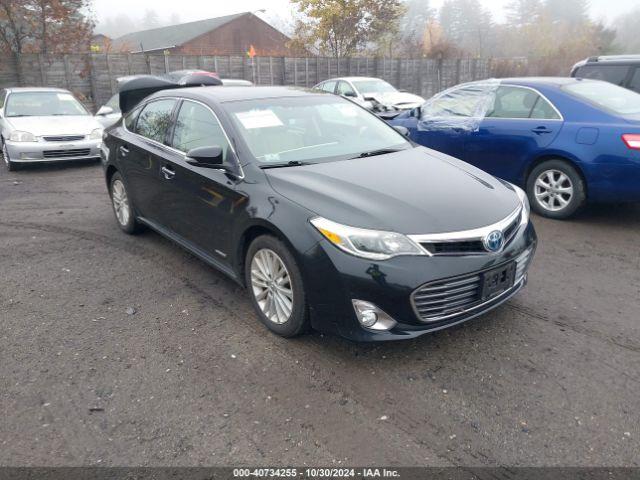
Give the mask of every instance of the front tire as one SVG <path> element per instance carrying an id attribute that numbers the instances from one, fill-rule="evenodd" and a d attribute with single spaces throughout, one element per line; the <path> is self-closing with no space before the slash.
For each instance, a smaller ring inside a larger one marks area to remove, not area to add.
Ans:
<path id="1" fill-rule="evenodd" d="M 112 202 L 113 209 L 118 225 L 125 233 L 132 234 L 137 233 L 142 230 L 142 225 L 136 220 L 134 207 L 130 197 L 127 192 L 124 182 L 120 173 L 116 172 L 111 178 L 109 191 Z"/>
<path id="2" fill-rule="evenodd" d="M 4 139 L 0 139 L 2 146 L 2 152 L 3 158 L 7 166 L 8 171 L 11 172 L 18 170 L 18 167 L 16 163 L 11 161 L 9 155 L 8 150 L 4 141 Z"/>
<path id="3" fill-rule="evenodd" d="M 278 239 L 269 235 L 263 235 L 255 239 L 249 246 L 245 261 L 245 281 L 255 310 L 262 323 L 270 330 L 280 336 L 288 338 L 302 334 L 307 330 L 309 325 L 306 298 L 300 270 L 295 259 L 286 245 Z"/>
<path id="4" fill-rule="evenodd" d="M 546 217 L 556 219 L 567 219 L 576 213 L 586 202 L 586 189 L 584 181 L 576 169 L 565 160 L 553 159 L 544 162 L 534 168 L 527 179 L 527 192 L 532 208 L 539 214 Z"/>

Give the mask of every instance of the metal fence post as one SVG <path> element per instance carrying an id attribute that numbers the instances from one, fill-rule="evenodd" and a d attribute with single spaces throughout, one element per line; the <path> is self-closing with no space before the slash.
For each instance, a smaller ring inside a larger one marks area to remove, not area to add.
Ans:
<path id="1" fill-rule="evenodd" d="M 274 85 L 273 68 L 273 57 L 269 57 L 269 71 L 270 81 L 270 85 Z"/>

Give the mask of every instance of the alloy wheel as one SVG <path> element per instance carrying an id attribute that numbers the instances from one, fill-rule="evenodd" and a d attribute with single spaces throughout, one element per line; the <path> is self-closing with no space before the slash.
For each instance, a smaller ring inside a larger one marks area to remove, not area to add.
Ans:
<path id="1" fill-rule="evenodd" d="M 257 251 L 252 259 L 250 272 L 252 292 L 261 311 L 269 320 L 277 324 L 284 324 L 290 319 L 293 308 L 293 292 L 291 279 L 288 271 L 282 259 L 271 249 L 264 248 Z"/>
<path id="2" fill-rule="evenodd" d="M 574 187 L 569 176 L 559 170 L 552 169 L 541 172 L 535 181 L 534 188 L 535 199 L 542 208 L 549 211 L 559 211 L 567 207 L 570 203 L 574 194 Z"/>
<path id="3" fill-rule="evenodd" d="M 112 185 L 112 200 L 115 213 L 119 223 L 124 226 L 128 224 L 131 214 L 126 190 L 122 181 L 116 178 Z"/>

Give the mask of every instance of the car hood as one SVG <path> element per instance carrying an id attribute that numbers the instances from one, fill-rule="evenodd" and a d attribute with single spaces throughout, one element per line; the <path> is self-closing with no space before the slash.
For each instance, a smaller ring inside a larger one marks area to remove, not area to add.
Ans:
<path id="1" fill-rule="evenodd" d="M 34 134 L 35 136 L 58 135 L 87 135 L 97 128 L 102 128 L 100 124 L 91 116 L 84 116 L 41 116 L 19 117 L 10 117 L 6 119 L 15 130 L 25 131 Z"/>
<path id="2" fill-rule="evenodd" d="M 364 93 L 363 97 L 367 98 L 372 97 L 380 103 L 386 106 L 392 106 L 401 109 L 410 108 L 414 108 L 423 104 L 425 101 L 422 97 L 410 93 L 402 92 L 388 92 L 384 93 Z"/>
<path id="3" fill-rule="evenodd" d="M 472 229 L 486 226 L 504 219 L 520 205 L 520 199 L 510 186 L 472 166 L 454 158 L 423 147 L 417 147 L 386 155 L 294 167 L 265 170 L 272 187 L 280 194 L 322 217 L 350 226 L 412 234 L 440 233 Z"/>

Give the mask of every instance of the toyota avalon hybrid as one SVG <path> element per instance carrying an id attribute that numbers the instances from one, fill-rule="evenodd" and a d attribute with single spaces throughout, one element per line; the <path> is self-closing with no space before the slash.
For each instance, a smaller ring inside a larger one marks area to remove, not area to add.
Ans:
<path id="1" fill-rule="evenodd" d="M 508 300 L 526 284 L 529 264 L 536 248 L 536 234 L 529 220 L 529 204 L 522 190 L 463 162 L 409 142 L 403 128 L 394 129 L 358 105 L 338 96 L 281 87 L 229 88 L 198 87 L 157 91 L 124 114 L 123 120 L 105 133 L 102 152 L 107 184 L 118 225 L 129 234 L 149 226 L 246 287 L 258 317 L 272 332 L 289 338 L 311 328 L 361 341 L 409 338 L 464 322 Z"/>

